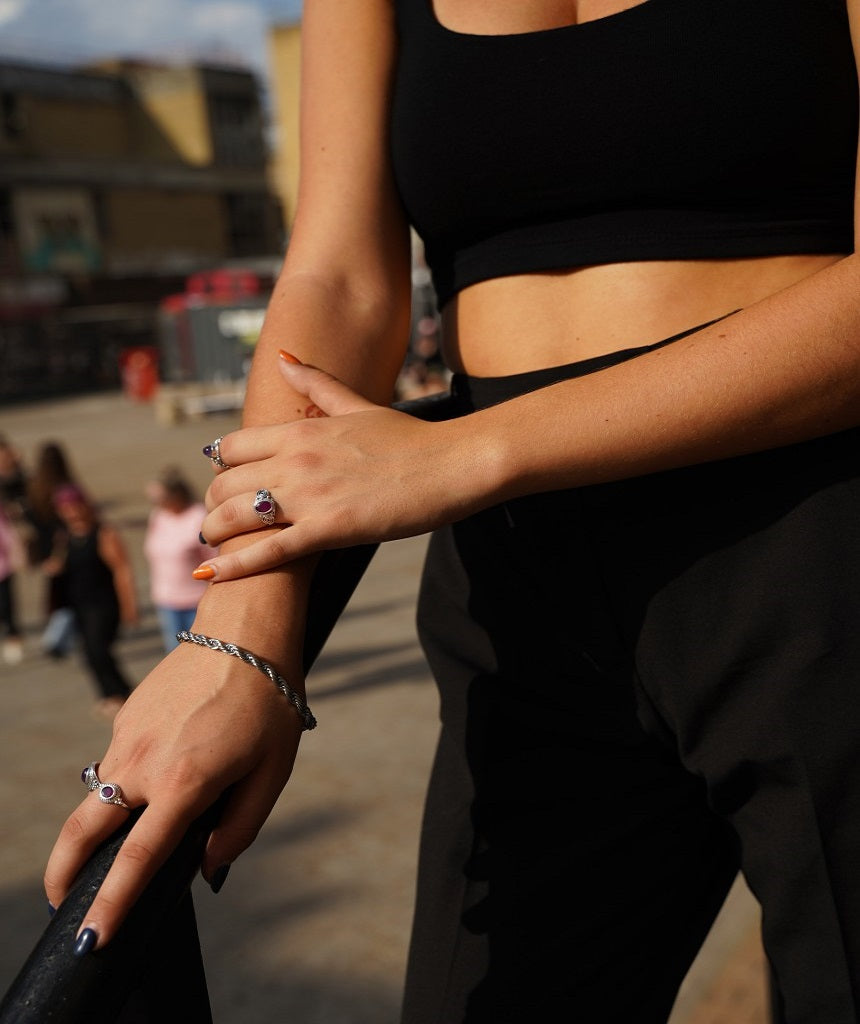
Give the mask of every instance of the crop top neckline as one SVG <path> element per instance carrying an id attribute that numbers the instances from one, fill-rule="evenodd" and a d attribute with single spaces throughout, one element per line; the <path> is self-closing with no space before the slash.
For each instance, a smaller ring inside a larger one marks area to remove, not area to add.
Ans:
<path id="1" fill-rule="evenodd" d="M 642 8 L 664 6 L 676 0 L 642 0 L 628 8 L 580 23 L 574 23 L 524 32 L 491 34 L 468 32 L 450 28 L 441 21 L 436 13 L 433 0 L 418 0 L 419 5 L 436 30 L 456 40 L 463 40 L 467 45 L 471 42 L 480 45 L 494 41 L 502 43 L 506 40 L 525 41 L 532 39 L 544 43 L 549 36 L 561 37 L 586 32 L 608 30 L 618 26 L 618 20 L 640 13 Z"/>
<path id="2" fill-rule="evenodd" d="M 437 20 L 432 0 L 394 0 L 398 41 L 390 130 L 393 173 L 408 219 L 422 241 L 440 308 L 459 291 L 483 280 L 605 263 L 847 253 L 853 250 L 853 204 L 858 122 L 857 75 L 844 0 L 643 0 L 630 8 L 578 24 L 509 35 L 469 34 L 450 29 Z"/>

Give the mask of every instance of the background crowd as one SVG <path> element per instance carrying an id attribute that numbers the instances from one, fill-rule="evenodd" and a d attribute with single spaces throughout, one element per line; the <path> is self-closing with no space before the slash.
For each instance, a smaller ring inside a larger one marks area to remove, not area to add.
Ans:
<path id="1" fill-rule="evenodd" d="M 121 631 L 140 627 L 141 599 L 148 599 L 157 615 L 165 651 L 175 646 L 175 632 L 191 627 L 198 601 L 206 585 L 191 578 L 191 570 L 214 551 L 199 540 L 200 526 L 206 509 L 180 466 L 166 466 L 156 477 L 142 486 L 151 507 L 142 541 L 146 577 L 141 579 L 122 527 L 109 519 L 103 500 L 89 492 L 64 445 L 53 438 L 42 441 L 27 461 L 10 438 L 0 435 L 0 654 L 5 665 L 19 664 L 26 656 L 60 659 L 77 654 L 91 679 L 94 693 L 93 715 L 110 722 L 135 685 L 114 650 Z M 43 580 L 36 634 L 28 638 L 22 630 L 18 591 L 20 573 L 37 573 Z"/>

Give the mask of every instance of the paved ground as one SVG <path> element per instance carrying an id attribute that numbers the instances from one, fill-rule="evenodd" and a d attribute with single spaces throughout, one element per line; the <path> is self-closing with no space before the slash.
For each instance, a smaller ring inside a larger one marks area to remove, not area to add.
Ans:
<path id="1" fill-rule="evenodd" d="M 383 545 L 312 674 L 308 689 L 321 727 L 305 737 L 295 774 L 254 847 L 235 865 L 219 897 L 198 881 L 194 890 L 216 1024 L 394 1024 L 397 1017 L 412 896 L 416 838 L 424 783 L 435 738 L 436 697 L 414 635 L 414 594 L 425 541 L 417 539 Z M 74 656 L 58 664 L 37 654 L 40 580 L 25 572 L 19 590 L 30 653 L 21 666 L 0 665 L 0 744 L 8 770 L 0 777 L 0 992 L 5 991 L 48 919 L 40 882 L 42 868 L 60 823 L 81 796 L 80 767 L 104 753 L 108 727 L 90 717 L 93 689 Z M 144 483 L 166 463 L 180 464 L 203 491 L 211 473 L 200 447 L 238 422 L 232 413 L 167 426 L 158 423 L 152 407 L 111 394 L 0 409 L 0 426 L 29 460 L 42 440 L 62 440 L 82 478 L 121 529 L 136 561 L 144 616 L 140 627 L 123 635 L 119 650 L 132 676 L 140 680 L 160 656 L 159 637 L 147 596 L 141 545 L 146 509 Z M 687 980 L 669 1024 L 767 1024 L 757 906 L 739 883 Z"/>

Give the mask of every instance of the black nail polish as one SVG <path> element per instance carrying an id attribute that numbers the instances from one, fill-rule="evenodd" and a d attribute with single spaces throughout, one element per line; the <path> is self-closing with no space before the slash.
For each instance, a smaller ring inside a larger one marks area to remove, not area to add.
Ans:
<path id="1" fill-rule="evenodd" d="M 199 534 L 199 541 L 200 543 L 205 545 L 208 543 L 205 538 L 201 531 Z"/>
<path id="2" fill-rule="evenodd" d="M 48 909 L 49 917 L 54 917 L 57 908 L 52 904 L 48 901 Z"/>
<path id="3" fill-rule="evenodd" d="M 230 869 L 230 865 L 225 865 L 220 867 L 214 872 L 210 886 L 213 893 L 216 894 L 220 892 L 226 880 Z"/>
<path id="4" fill-rule="evenodd" d="M 82 957 L 89 953 L 95 947 L 97 940 L 97 933 L 91 928 L 86 928 L 80 934 L 75 943 L 73 951 L 75 956 Z"/>

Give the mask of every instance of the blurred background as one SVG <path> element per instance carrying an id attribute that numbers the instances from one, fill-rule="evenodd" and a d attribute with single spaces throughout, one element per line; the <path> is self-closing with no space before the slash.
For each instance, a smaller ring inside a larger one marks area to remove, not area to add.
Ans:
<path id="1" fill-rule="evenodd" d="M 150 0 L 145 5 L 124 0 L 0 0 L 0 403 L 122 387 L 135 399 L 154 402 L 158 415 L 168 420 L 197 410 L 239 408 L 246 374 L 271 289 L 288 245 L 297 188 L 300 0 Z M 438 389 L 446 382 L 438 358 L 436 305 L 420 246 L 414 245 L 414 310 L 412 330 L 399 398 Z"/>

